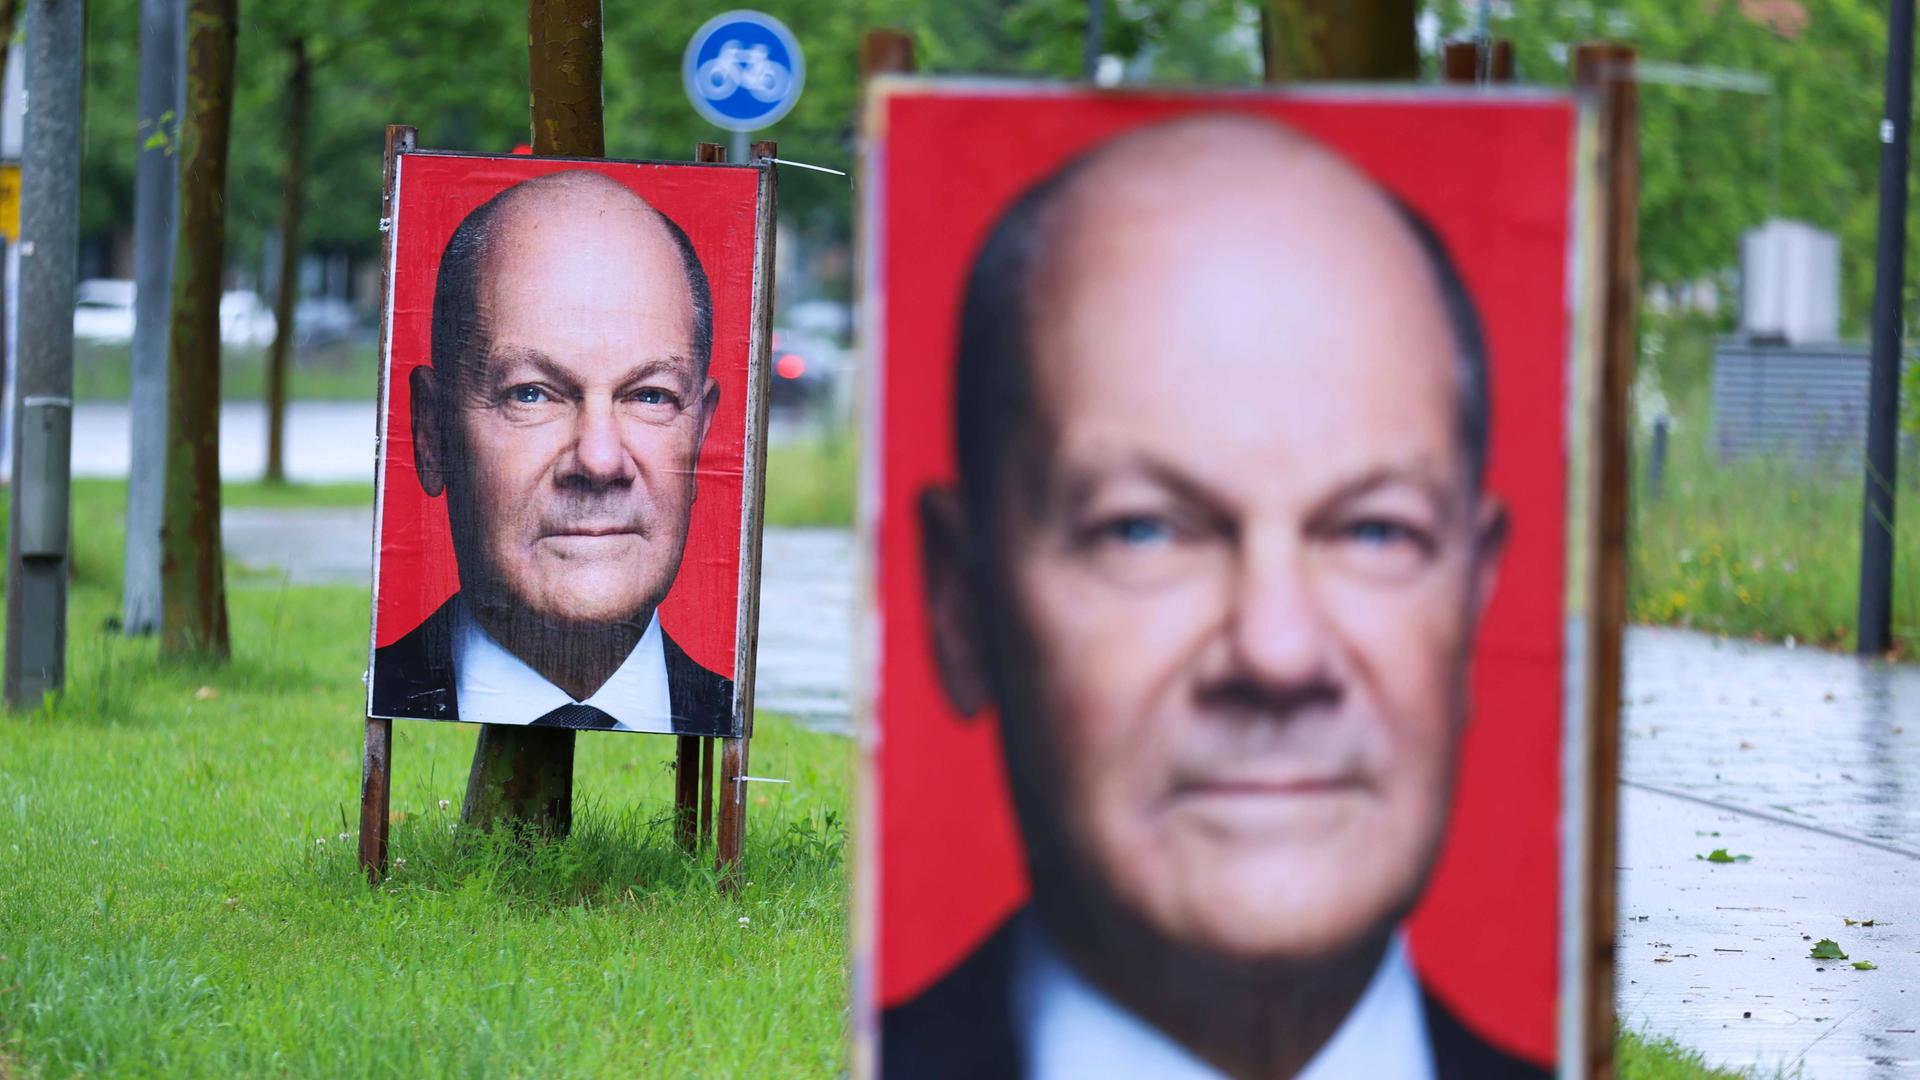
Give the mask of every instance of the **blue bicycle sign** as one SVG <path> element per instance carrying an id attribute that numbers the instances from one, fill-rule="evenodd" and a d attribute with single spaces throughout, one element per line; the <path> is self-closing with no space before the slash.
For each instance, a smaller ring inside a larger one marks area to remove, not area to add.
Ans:
<path id="1" fill-rule="evenodd" d="M 711 18 L 693 35 L 683 58 L 683 79 L 690 102 L 702 117 L 719 127 L 733 131 L 751 131 L 773 124 L 786 115 L 798 100 L 804 80 L 804 64 L 799 44 L 785 25 L 771 16 L 752 10 L 736 10 Z"/>

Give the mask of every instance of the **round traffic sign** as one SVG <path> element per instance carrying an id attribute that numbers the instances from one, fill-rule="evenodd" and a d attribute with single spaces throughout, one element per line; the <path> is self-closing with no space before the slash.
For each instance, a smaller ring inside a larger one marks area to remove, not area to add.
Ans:
<path id="1" fill-rule="evenodd" d="M 691 38 L 683 58 L 683 79 L 689 100 L 700 115 L 718 127 L 734 131 L 750 131 L 771 125 L 786 115 L 798 100 L 804 81 L 804 64 L 799 44 L 785 25 L 767 14 L 750 10 L 735 10 L 710 18 Z"/>

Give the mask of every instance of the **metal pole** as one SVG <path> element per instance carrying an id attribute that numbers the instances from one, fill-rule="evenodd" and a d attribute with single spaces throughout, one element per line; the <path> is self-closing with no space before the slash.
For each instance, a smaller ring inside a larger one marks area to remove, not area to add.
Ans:
<path id="1" fill-rule="evenodd" d="M 167 362 L 178 195 L 177 132 L 183 105 L 184 20 L 181 0 L 142 0 L 134 215 L 136 296 L 135 327 L 131 357 L 131 454 L 127 504 L 122 626 L 127 635 L 146 635 L 158 629 L 161 611 L 161 528 L 165 477 Z"/>
<path id="2" fill-rule="evenodd" d="M 1100 58 L 1103 52 L 1104 32 L 1104 0 L 1088 0 L 1088 18 L 1084 46 L 1084 57 L 1083 68 L 1084 78 L 1090 82 L 1096 80 Z"/>
<path id="3" fill-rule="evenodd" d="M 1864 655 L 1881 655 L 1891 647 L 1892 582 L 1895 503 L 1898 372 L 1901 351 L 1914 18 L 1914 0 L 1889 0 L 1889 39 L 1884 112 L 1879 131 L 1882 144 L 1879 217 L 1868 410 L 1857 634 L 1857 650 Z"/>
<path id="4" fill-rule="evenodd" d="M 75 297 L 84 25 L 82 0 L 27 0 L 25 18 L 27 112 L 23 159 L 18 371 L 11 478 L 3 692 L 6 705 L 30 707 L 63 688 L 69 563 L 68 537 L 73 359 L 72 311 Z"/>

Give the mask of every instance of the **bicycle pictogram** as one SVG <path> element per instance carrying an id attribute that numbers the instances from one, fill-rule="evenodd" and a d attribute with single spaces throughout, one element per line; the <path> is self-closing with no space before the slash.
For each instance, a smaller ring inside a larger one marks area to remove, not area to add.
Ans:
<path id="1" fill-rule="evenodd" d="M 743 88 L 759 102 L 772 103 L 784 98 L 791 81 L 791 73 L 786 66 L 771 58 L 765 45 L 746 46 L 736 40 L 729 40 L 721 48 L 719 54 L 701 66 L 697 78 L 697 86 L 701 94 L 709 100 L 723 101 Z"/>

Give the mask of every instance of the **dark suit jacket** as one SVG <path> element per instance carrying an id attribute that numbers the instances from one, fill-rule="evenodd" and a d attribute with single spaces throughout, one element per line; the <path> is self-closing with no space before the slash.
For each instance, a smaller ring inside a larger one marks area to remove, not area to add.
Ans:
<path id="1" fill-rule="evenodd" d="M 454 721 L 460 719 L 452 659 L 452 639 L 457 593 L 410 633 L 375 652 L 369 713 L 378 716 Z M 662 629 L 662 642 L 668 679 L 673 733 L 685 735 L 733 736 L 733 681 L 696 664 Z"/>
<path id="2" fill-rule="evenodd" d="M 1016 920 L 1010 920 L 948 974 L 913 1000 L 886 1010 L 882 1015 L 880 1056 L 882 1080 L 1012 1080 L 1021 1076 L 1021 1056 L 1011 1016 L 1010 998 L 1014 969 Z M 1423 994 L 1428 1035 L 1432 1049 L 1437 1080 L 1548 1080 L 1550 1071 L 1506 1054 L 1469 1031 L 1430 994 Z"/>

